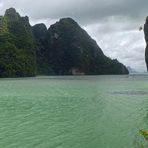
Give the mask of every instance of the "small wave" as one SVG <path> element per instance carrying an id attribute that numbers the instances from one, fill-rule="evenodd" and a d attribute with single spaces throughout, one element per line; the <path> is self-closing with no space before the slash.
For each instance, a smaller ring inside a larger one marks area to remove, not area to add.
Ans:
<path id="1" fill-rule="evenodd" d="M 115 91 L 110 94 L 117 95 L 148 95 L 148 91 Z"/>

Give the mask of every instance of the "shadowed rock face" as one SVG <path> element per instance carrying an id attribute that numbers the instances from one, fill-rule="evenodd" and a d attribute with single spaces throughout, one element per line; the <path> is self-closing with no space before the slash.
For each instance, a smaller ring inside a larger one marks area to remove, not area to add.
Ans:
<path id="1" fill-rule="evenodd" d="M 144 26 L 144 31 L 146 44 L 145 57 L 145 58 L 147 69 L 148 71 L 148 18 L 147 16 Z"/>
<path id="2" fill-rule="evenodd" d="M 34 34 L 36 49 L 36 53 L 37 69 L 37 74 L 42 75 L 49 75 L 53 74 L 50 68 L 49 63 L 49 58 L 48 54 L 49 52 L 47 46 L 46 48 L 47 44 L 46 37 L 47 33 L 47 29 L 45 25 L 46 24 L 41 23 L 41 24 L 34 25 L 32 28 L 33 34 Z"/>
<path id="3" fill-rule="evenodd" d="M 116 60 L 113 60 L 104 55 L 104 54 L 101 48 L 97 45 L 96 41 L 93 40 L 85 30 L 81 28 L 77 22 L 76 22 L 71 18 L 64 18 L 52 25 L 50 27 L 47 32 L 47 46 L 49 50 L 49 54 L 50 64 L 53 70 L 57 75 L 66 74 L 71 74 L 72 70 L 77 68 L 79 72 L 90 75 L 107 74 L 128 74 L 128 72 L 127 68 Z"/>

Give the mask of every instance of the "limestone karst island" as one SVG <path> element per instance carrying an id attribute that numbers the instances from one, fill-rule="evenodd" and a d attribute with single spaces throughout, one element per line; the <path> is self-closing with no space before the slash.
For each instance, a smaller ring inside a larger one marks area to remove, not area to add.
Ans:
<path id="1" fill-rule="evenodd" d="M 121 63 L 117 59 L 113 60 L 106 56 L 101 49 L 93 39 L 88 35 L 86 31 L 79 26 L 72 18 L 63 18 L 51 26 L 47 29 L 44 24 L 39 24 L 32 26 L 30 25 L 28 16 L 22 17 L 14 8 L 6 9 L 4 16 L 0 16 L 0 77 L 21 77 L 41 75 L 73 75 L 82 74 L 89 75 L 112 74 L 128 74 L 127 68 Z"/>
<path id="2" fill-rule="evenodd" d="M 147 72 L 148 66 L 148 16 L 145 21 L 145 16 L 148 15 L 148 0 L 143 1 L 135 0 L 81 0 L 77 1 L 73 0 L 61 0 L 57 1 L 49 0 L 0 0 L 0 102 L 0 148 L 148 148 L 148 76 Z M 140 24 L 143 24 L 138 30 Z"/>

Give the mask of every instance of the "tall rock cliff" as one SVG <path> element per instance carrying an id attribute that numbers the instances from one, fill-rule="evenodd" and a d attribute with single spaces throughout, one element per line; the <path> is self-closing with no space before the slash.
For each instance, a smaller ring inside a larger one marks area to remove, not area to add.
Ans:
<path id="1" fill-rule="evenodd" d="M 147 16 L 144 26 L 144 31 L 146 44 L 145 55 L 145 60 L 147 68 L 148 71 L 148 18 Z"/>
<path id="2" fill-rule="evenodd" d="M 14 8 L 9 8 L 11 9 L 7 9 L 4 16 L 0 16 L 0 77 L 19 77 L 41 75 L 58 75 L 81 74 L 128 74 L 127 68 L 116 60 L 111 60 L 110 58 L 106 57 L 101 49 L 93 39 L 88 35 L 86 31 L 81 28 L 74 20 L 70 18 L 66 18 L 60 19 L 60 21 L 52 25 L 48 30 L 44 24 L 38 24 L 34 26 L 30 25 L 28 17 L 21 17 Z"/>
<path id="3" fill-rule="evenodd" d="M 32 76 L 36 75 L 36 53 L 34 44 L 34 40 L 31 27 L 29 23 L 29 21 L 28 17 L 22 17 L 18 14 L 14 8 L 11 8 L 6 10 L 5 15 L 0 17 L 0 77 L 11 77 L 28 76 Z"/>
<path id="4" fill-rule="evenodd" d="M 63 18 L 58 22 L 50 26 L 50 27 L 47 32 L 47 38 L 46 36 L 47 43 L 47 47 L 49 50 L 49 64 L 55 74 L 60 75 L 76 73 L 89 74 L 126 74 L 129 72 L 128 71 L 124 65 L 120 63 L 116 60 L 112 60 L 104 55 L 103 51 L 101 49 L 93 39 L 88 35 L 86 31 L 81 28 L 73 19 L 69 18 Z"/>
<path id="5" fill-rule="evenodd" d="M 37 69 L 37 74 L 42 75 L 48 75 L 53 74 L 51 69 L 49 65 L 49 51 L 47 45 L 47 29 L 45 25 L 43 24 L 36 24 L 38 25 L 34 25 L 32 28 L 35 40 L 36 49 Z"/>

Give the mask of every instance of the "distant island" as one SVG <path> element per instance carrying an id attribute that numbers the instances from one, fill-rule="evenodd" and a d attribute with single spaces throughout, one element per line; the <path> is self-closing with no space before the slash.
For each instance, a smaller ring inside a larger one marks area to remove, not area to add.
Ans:
<path id="1" fill-rule="evenodd" d="M 11 9 L 7 9 L 4 16 L 0 16 L 0 77 L 24 77 L 40 75 L 93 75 L 116 74 L 129 74 L 128 69 L 121 63 L 117 59 L 113 60 L 106 56 L 101 49 L 93 39 L 88 35 L 86 31 L 81 28 L 73 19 L 69 18 L 64 18 L 52 25 L 47 29 L 44 24 L 38 24 L 34 26 L 30 26 L 29 19 L 27 16 L 21 17 L 14 8 L 9 8 Z"/>
<path id="2" fill-rule="evenodd" d="M 127 66 L 127 68 L 130 74 L 133 73 L 139 73 L 137 71 L 129 66 Z"/>

